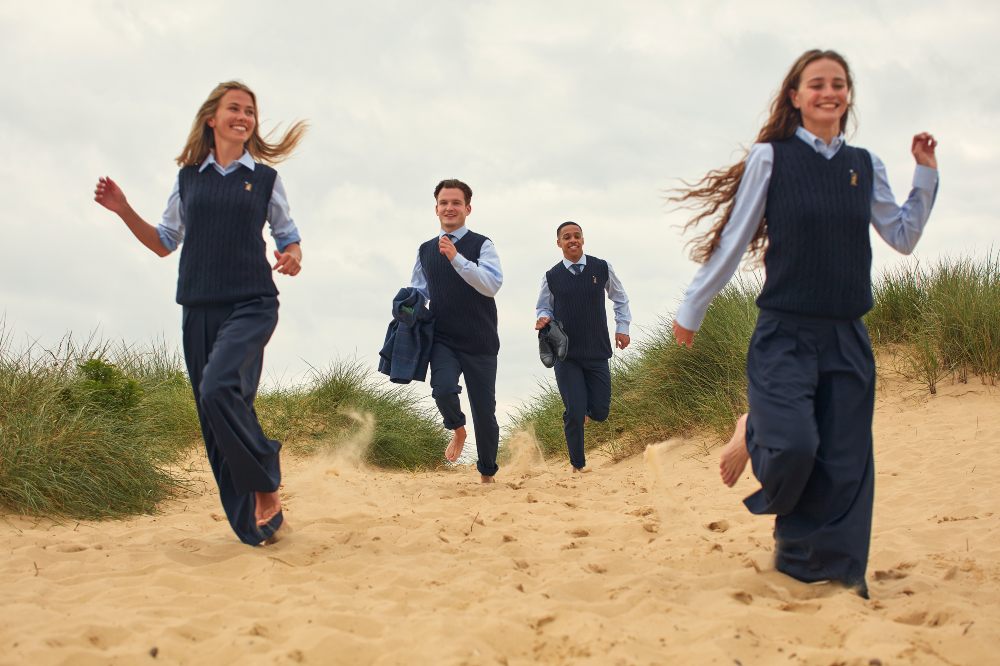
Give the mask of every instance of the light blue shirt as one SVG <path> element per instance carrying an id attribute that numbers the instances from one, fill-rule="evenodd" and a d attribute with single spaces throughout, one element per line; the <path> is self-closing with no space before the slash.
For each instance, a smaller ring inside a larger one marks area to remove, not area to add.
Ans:
<path id="1" fill-rule="evenodd" d="M 707 262 L 701 265 L 688 288 L 683 302 L 676 315 L 677 324 L 694 332 L 700 327 L 711 300 L 723 289 L 733 275 L 763 217 L 774 158 L 773 147 L 768 143 L 757 143 L 752 146 L 745 162 L 745 171 L 735 197 L 731 217 L 721 234 L 720 243 Z M 911 254 L 926 224 L 935 199 L 938 185 L 938 170 L 917 164 L 912 181 L 913 188 L 902 207 L 898 206 L 889 185 L 884 163 L 875 155 L 871 153 L 874 175 L 870 223 L 888 244 L 903 254 Z M 842 134 L 828 144 L 800 126 L 795 135 L 827 159 L 832 159 L 846 142 Z"/>
<path id="2" fill-rule="evenodd" d="M 503 276 L 499 258 L 495 248 L 491 240 L 487 239 L 481 247 L 478 263 L 468 260 L 461 253 L 457 253 L 450 263 L 463 280 L 481 294 L 493 298 L 502 286 Z M 426 276 L 423 270 L 418 250 L 416 261 L 411 275 L 411 286 L 419 291 L 426 299 L 430 300 Z M 449 233 L 454 236 L 456 243 L 464 237 L 470 230 L 464 225 L 453 232 L 439 231 L 438 238 Z"/>
<path id="3" fill-rule="evenodd" d="M 617 333 L 628 335 L 631 318 L 628 298 L 621 282 L 616 275 L 611 264 L 607 261 L 608 269 L 608 281 L 604 286 L 609 298 L 613 303 Z M 540 292 L 536 306 L 536 318 L 546 317 L 553 318 L 553 297 L 548 285 L 547 277 L 543 275 Z M 564 258 L 562 262 L 567 271 L 572 272 L 570 267 L 575 263 L 586 266 L 587 260 L 585 253 L 578 262 L 573 262 Z"/>
<path id="4" fill-rule="evenodd" d="M 268 207 L 267 219 L 274 239 L 279 251 L 283 252 L 288 245 L 302 242 L 299 233 L 290 215 L 286 193 L 279 174 L 276 178 Z M 168 198 L 167 205 L 157 229 L 162 244 L 172 252 L 183 242 L 185 228 L 183 210 L 180 197 L 178 177 Z M 211 165 L 220 175 L 227 176 L 234 172 L 242 165 L 254 171 L 256 164 L 247 150 L 240 158 L 223 167 L 215 160 L 213 152 L 209 154 L 199 167 L 199 174 Z"/>

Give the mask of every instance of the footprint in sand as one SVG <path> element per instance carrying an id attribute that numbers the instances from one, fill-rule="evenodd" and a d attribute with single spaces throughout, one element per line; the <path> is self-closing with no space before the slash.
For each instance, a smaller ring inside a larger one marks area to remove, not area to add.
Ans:
<path id="1" fill-rule="evenodd" d="M 730 526 L 727 520 L 719 520 L 708 523 L 706 526 L 707 529 L 714 532 L 721 533 L 727 532 Z"/>
<path id="2" fill-rule="evenodd" d="M 75 544 L 65 544 L 57 547 L 56 550 L 63 553 L 73 553 L 85 551 L 88 547 Z"/>
<path id="3" fill-rule="evenodd" d="M 809 614 L 814 614 L 821 610 L 822 606 L 821 604 L 814 602 L 787 602 L 778 607 L 781 611 Z"/>
<path id="4" fill-rule="evenodd" d="M 589 531 L 585 529 L 577 529 L 567 532 L 571 535 L 575 537 L 580 537 L 580 538 L 589 536 Z"/>
<path id="5" fill-rule="evenodd" d="M 894 621 L 903 624 L 914 626 L 938 627 L 949 623 L 951 619 L 951 615 L 945 612 L 929 613 L 925 611 L 917 611 L 894 618 Z"/>

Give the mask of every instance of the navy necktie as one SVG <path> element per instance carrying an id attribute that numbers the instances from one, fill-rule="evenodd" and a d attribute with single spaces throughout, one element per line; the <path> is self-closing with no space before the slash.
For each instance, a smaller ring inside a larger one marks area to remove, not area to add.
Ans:
<path id="1" fill-rule="evenodd" d="M 579 263 L 575 263 L 577 264 L 572 264 L 570 268 L 575 275 L 579 275 L 583 272 L 584 265 Z"/>

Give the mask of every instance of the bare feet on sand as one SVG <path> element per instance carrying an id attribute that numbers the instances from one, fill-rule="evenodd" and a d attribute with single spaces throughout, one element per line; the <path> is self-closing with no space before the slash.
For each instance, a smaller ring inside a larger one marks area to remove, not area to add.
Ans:
<path id="1" fill-rule="evenodd" d="M 263 526 L 270 522 L 281 510 L 280 498 L 278 491 L 272 492 L 255 492 L 255 513 L 256 523 L 258 527 Z"/>
<path id="2" fill-rule="evenodd" d="M 455 429 L 452 438 L 445 451 L 445 457 L 448 461 L 453 463 L 457 461 L 462 452 L 467 436 L 466 428 L 463 426 Z"/>
<path id="3" fill-rule="evenodd" d="M 749 459 L 749 455 L 746 443 L 746 425 L 748 414 L 743 414 L 738 420 L 732 438 L 722 451 L 720 458 L 720 475 L 723 481 L 727 486 L 732 487 L 742 474 Z"/>
<path id="4" fill-rule="evenodd" d="M 579 473 L 583 474 L 585 473 L 589 473 L 592 471 L 590 467 L 586 467 L 579 468 L 573 467 L 573 473 Z"/>
<path id="5" fill-rule="evenodd" d="M 481 483 L 486 484 L 496 483 L 495 482 L 495 478 L 492 476 L 481 475 Z"/>

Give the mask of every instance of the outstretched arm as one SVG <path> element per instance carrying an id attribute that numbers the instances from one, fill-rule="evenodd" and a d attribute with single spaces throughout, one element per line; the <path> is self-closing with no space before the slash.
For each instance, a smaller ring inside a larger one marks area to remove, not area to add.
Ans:
<path id="1" fill-rule="evenodd" d="M 677 343 L 684 346 L 691 346 L 696 332 L 700 327 L 712 299 L 724 288 L 739 266 L 740 261 L 764 216 L 768 188 L 773 168 L 773 147 L 766 143 L 753 144 L 745 161 L 746 167 L 735 198 L 731 216 L 721 235 L 720 243 L 707 262 L 701 265 L 688 288 L 683 302 L 677 312 L 673 328 Z"/>
<path id="2" fill-rule="evenodd" d="M 96 186 L 94 200 L 102 206 L 118 215 L 137 239 L 144 245 L 159 256 L 164 257 L 171 253 L 163 243 L 156 228 L 143 220 L 129 204 L 123 192 L 115 182 L 108 177 L 100 177 Z"/>
<path id="3" fill-rule="evenodd" d="M 937 142 L 931 134 L 924 132 L 914 135 L 911 145 L 911 151 L 916 162 L 911 191 L 902 206 L 897 205 L 895 197 L 890 188 L 884 164 L 876 155 L 871 153 L 874 175 L 871 216 L 871 222 L 880 236 L 892 247 L 903 254 L 910 254 L 914 250 L 927 222 L 936 197 L 938 182 L 936 151 Z"/>

